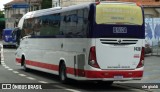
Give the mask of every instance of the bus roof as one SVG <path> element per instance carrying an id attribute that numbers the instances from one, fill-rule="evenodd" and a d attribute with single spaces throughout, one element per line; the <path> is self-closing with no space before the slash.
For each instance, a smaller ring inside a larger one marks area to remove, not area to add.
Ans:
<path id="1" fill-rule="evenodd" d="M 46 15 L 57 13 L 58 13 L 74 10 L 81 9 L 87 7 L 85 8 L 89 8 L 89 5 L 94 4 L 96 4 L 96 2 L 89 2 L 87 3 L 80 4 L 76 5 L 72 5 L 67 7 L 57 7 L 46 9 L 39 10 L 26 13 L 21 19 L 19 22 L 18 27 L 21 28 L 22 28 L 24 20 L 27 19 L 41 16 Z M 132 2 L 128 2 L 114 1 L 103 1 L 99 3 L 102 4 L 125 4 L 132 5 L 136 5 L 136 3 Z"/>
<path id="2" fill-rule="evenodd" d="M 64 8 L 60 7 L 56 7 L 47 9 L 44 9 L 35 11 L 29 12 L 26 14 L 24 16 L 25 19 L 37 17 L 50 14 L 63 12 L 68 11 L 74 10 L 77 9 L 81 9 L 89 6 L 91 3 L 84 3 L 86 4 L 74 5 L 67 7 L 62 7 Z"/>
<path id="3" fill-rule="evenodd" d="M 35 11 L 29 12 L 26 14 L 24 16 L 25 19 L 37 17 L 41 16 L 46 15 L 57 13 L 68 11 L 80 9 L 87 7 L 85 8 L 89 7 L 90 4 L 95 4 L 95 2 L 88 2 L 90 3 L 86 3 L 77 5 L 73 5 L 66 7 L 61 8 L 63 7 L 57 7 L 46 9 L 39 10 Z M 137 4 L 132 2 L 128 2 L 114 1 L 102 1 L 104 2 L 100 2 L 100 4 L 126 4 L 131 5 L 135 5 Z"/>

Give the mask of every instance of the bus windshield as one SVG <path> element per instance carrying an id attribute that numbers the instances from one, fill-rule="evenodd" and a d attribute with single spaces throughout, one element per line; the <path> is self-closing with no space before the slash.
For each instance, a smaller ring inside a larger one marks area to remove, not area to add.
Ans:
<path id="1" fill-rule="evenodd" d="M 94 14 L 95 14 L 95 18 L 92 26 L 90 27 L 92 28 L 91 35 L 92 38 L 138 38 L 143 39 L 145 37 L 144 30 L 144 22 L 143 17 L 144 19 L 143 13 L 141 7 L 135 5 L 121 4 L 100 4 L 95 6 L 97 7 L 95 8 L 93 9 L 92 7 L 90 8 L 94 10 L 95 9 Z"/>
<path id="2" fill-rule="evenodd" d="M 96 6 L 96 23 L 99 24 L 123 24 L 127 25 L 125 24 L 130 25 L 142 25 L 143 21 L 142 12 L 141 7 L 133 5 L 128 5 L 122 4 L 124 5 L 119 4 L 115 5 L 117 4 L 100 4 Z"/>

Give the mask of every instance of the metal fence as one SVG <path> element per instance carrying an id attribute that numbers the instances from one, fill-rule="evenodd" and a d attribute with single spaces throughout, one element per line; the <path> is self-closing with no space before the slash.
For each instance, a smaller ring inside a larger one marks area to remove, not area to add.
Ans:
<path id="1" fill-rule="evenodd" d="M 160 57 L 160 46 L 152 46 L 152 51 L 151 55 L 159 55 Z"/>
<path id="2" fill-rule="evenodd" d="M 144 44 L 149 44 L 150 45 L 152 49 L 152 53 L 149 54 L 152 55 L 160 55 L 160 18 L 145 18 L 145 31 L 146 43 Z"/>

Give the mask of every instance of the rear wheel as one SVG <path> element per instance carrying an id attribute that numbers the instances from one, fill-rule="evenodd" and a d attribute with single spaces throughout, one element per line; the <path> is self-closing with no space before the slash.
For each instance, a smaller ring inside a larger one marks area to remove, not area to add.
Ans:
<path id="1" fill-rule="evenodd" d="M 59 74 L 60 80 L 62 83 L 67 83 L 68 79 L 66 73 L 66 67 L 64 63 L 63 62 L 60 66 L 60 70 Z"/>

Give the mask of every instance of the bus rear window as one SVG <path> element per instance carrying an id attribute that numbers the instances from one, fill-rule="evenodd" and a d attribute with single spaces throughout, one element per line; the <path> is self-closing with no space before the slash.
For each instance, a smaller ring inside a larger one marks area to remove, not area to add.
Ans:
<path id="1" fill-rule="evenodd" d="M 143 24 L 143 20 L 141 7 L 134 5 L 117 4 L 116 4 L 100 4 L 96 6 L 96 23 L 99 24 L 113 24 L 128 25 L 141 25 Z"/>

